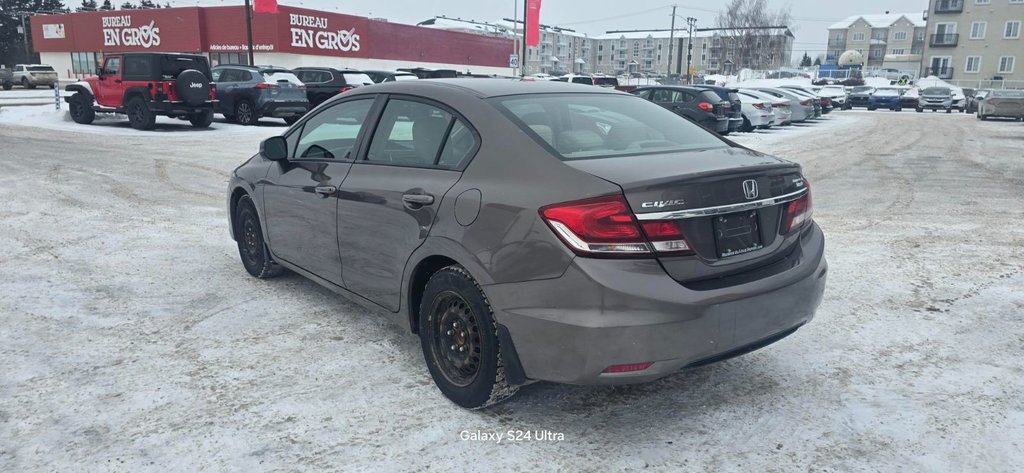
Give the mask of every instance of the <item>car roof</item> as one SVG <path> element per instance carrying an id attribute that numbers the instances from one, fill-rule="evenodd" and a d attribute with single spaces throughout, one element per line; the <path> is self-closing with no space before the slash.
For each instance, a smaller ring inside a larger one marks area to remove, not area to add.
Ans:
<path id="1" fill-rule="evenodd" d="M 534 94 L 579 93 L 629 95 L 618 91 L 586 85 L 552 81 L 523 81 L 516 79 L 486 78 L 451 78 L 447 79 L 428 79 L 424 80 L 391 82 L 361 87 L 344 95 L 359 93 L 399 93 L 428 94 L 433 90 L 440 88 L 451 90 L 456 90 L 483 98 L 513 95 Z"/>
<path id="2" fill-rule="evenodd" d="M 173 56 L 195 58 L 205 58 L 207 57 L 201 54 L 180 53 L 158 52 L 114 52 L 110 53 L 104 53 L 104 56 L 118 55 L 127 56 Z"/>

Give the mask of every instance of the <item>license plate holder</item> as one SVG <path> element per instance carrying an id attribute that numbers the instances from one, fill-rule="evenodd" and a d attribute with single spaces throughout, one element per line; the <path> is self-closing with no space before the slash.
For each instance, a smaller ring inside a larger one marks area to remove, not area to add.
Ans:
<path id="1" fill-rule="evenodd" d="M 720 259 L 732 257 L 752 252 L 763 248 L 757 209 L 749 211 L 716 216 L 712 219 L 717 253 Z"/>

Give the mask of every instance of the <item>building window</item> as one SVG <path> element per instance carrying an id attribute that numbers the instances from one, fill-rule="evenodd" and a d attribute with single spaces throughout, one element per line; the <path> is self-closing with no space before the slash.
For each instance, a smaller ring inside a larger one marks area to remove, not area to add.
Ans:
<path id="1" fill-rule="evenodd" d="M 1009 0 L 1009 4 L 1024 4 L 1024 0 Z"/>
<path id="2" fill-rule="evenodd" d="M 603 63 L 603 56 L 599 55 L 597 57 L 597 62 L 599 65 Z"/>
<path id="3" fill-rule="evenodd" d="M 853 34 L 853 41 L 864 41 L 866 35 L 862 32 L 858 32 Z"/>
<path id="4" fill-rule="evenodd" d="M 881 40 L 885 40 L 887 35 L 887 32 L 883 30 L 879 31 L 877 31 L 873 32 L 873 39 Z"/>
<path id="5" fill-rule="evenodd" d="M 633 44 L 633 54 L 634 58 L 639 56 L 639 41 L 634 41 Z"/>
<path id="6" fill-rule="evenodd" d="M 598 49 L 598 51 L 603 51 L 603 44 L 599 44 Z M 614 46 L 613 47 L 614 49 Z"/>
<path id="7" fill-rule="evenodd" d="M 71 52 L 72 62 L 72 72 L 75 74 L 85 74 L 83 75 L 95 74 L 100 65 L 100 58 L 97 52 Z"/>
<path id="8" fill-rule="evenodd" d="M 970 39 L 984 39 L 986 34 L 987 26 L 987 22 L 983 21 L 977 21 L 971 23 Z"/>
<path id="9" fill-rule="evenodd" d="M 896 41 L 903 41 L 907 40 L 908 35 L 907 32 L 903 31 L 898 31 L 893 34 L 893 40 Z"/>
<path id="10" fill-rule="evenodd" d="M 999 63 L 999 67 L 998 72 L 1001 73 L 1011 74 L 1014 72 L 1015 60 L 1015 56 L 1004 56 L 1000 58 Z"/>
<path id="11" fill-rule="evenodd" d="M 912 48 L 911 50 L 911 54 L 914 55 L 919 55 L 923 54 L 923 49 L 921 48 Z"/>
<path id="12" fill-rule="evenodd" d="M 1004 35 L 1004 39 L 1016 39 L 1020 37 L 1020 33 L 1021 21 L 1008 21 L 1005 26 Z"/>
<path id="13" fill-rule="evenodd" d="M 921 41 L 925 40 L 926 32 L 923 30 L 920 31 L 917 31 L 916 36 L 916 40 Z"/>
<path id="14" fill-rule="evenodd" d="M 981 5 L 985 5 L 990 4 L 990 0 L 975 0 L 975 3 Z"/>
<path id="15" fill-rule="evenodd" d="M 224 64 L 241 65 L 248 65 L 248 53 L 209 53 L 211 66 L 215 66 Z"/>
<path id="16" fill-rule="evenodd" d="M 884 55 L 884 50 L 882 49 L 871 49 L 870 52 L 870 57 L 873 58 L 882 58 Z"/>
<path id="17" fill-rule="evenodd" d="M 843 32 L 838 32 L 835 37 L 836 41 L 844 41 L 845 39 L 845 33 Z"/>
<path id="18" fill-rule="evenodd" d="M 900 48 L 895 48 L 897 49 L 892 49 L 890 52 L 891 55 L 905 55 L 906 53 L 906 49 Z"/>
<path id="19" fill-rule="evenodd" d="M 980 73 L 981 56 L 969 56 L 966 58 L 965 73 Z"/>

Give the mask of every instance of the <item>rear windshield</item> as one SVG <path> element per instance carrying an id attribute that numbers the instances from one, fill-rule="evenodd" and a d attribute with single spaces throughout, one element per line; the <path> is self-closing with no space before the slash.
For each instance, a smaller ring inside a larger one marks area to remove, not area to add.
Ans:
<path id="1" fill-rule="evenodd" d="M 879 96 L 899 96 L 900 92 L 896 89 L 877 89 L 874 95 Z"/>
<path id="2" fill-rule="evenodd" d="M 266 82 L 271 83 L 288 82 L 297 85 L 303 85 L 302 81 L 297 76 L 291 72 L 283 70 L 275 70 L 271 71 L 263 70 L 262 74 Z"/>
<path id="3" fill-rule="evenodd" d="M 821 89 L 822 94 L 823 93 L 838 94 L 845 94 L 845 88 L 841 87 L 825 87 Z"/>
<path id="4" fill-rule="evenodd" d="M 186 56 L 168 56 L 158 56 L 159 60 L 161 75 L 163 79 L 174 79 L 184 71 L 191 69 L 201 72 L 208 77 L 210 77 L 210 70 L 208 62 L 204 57 Z"/>
<path id="5" fill-rule="evenodd" d="M 869 93 L 875 90 L 871 87 L 859 86 L 858 87 L 854 87 L 851 92 L 854 93 Z"/>
<path id="6" fill-rule="evenodd" d="M 592 78 L 586 77 L 574 77 L 571 82 L 574 83 L 590 85 L 595 85 L 594 81 Z"/>
<path id="7" fill-rule="evenodd" d="M 343 72 L 342 74 L 347 84 L 367 85 L 371 85 L 374 83 L 371 77 L 364 73 Z M 396 75 L 396 80 L 399 80 L 397 76 Z"/>
<path id="8" fill-rule="evenodd" d="M 700 149 L 727 148 L 727 144 L 703 128 L 655 104 L 635 96 L 604 94 L 539 94 L 495 98 L 492 102 L 522 128 L 562 160 L 591 159 L 643 154 L 675 152 Z"/>
<path id="9" fill-rule="evenodd" d="M 1006 98 L 1024 98 L 1024 91 L 1018 90 L 998 90 L 991 92 L 991 97 Z"/>
<path id="10" fill-rule="evenodd" d="M 30 66 L 26 69 L 31 72 L 55 72 L 54 68 L 50 66 Z"/>
<path id="11" fill-rule="evenodd" d="M 397 81 L 413 80 L 417 80 L 418 78 L 416 75 L 412 74 L 395 74 L 394 78 Z"/>
<path id="12" fill-rule="evenodd" d="M 951 90 L 947 88 L 937 87 L 927 88 L 922 90 L 921 95 L 951 95 Z"/>
<path id="13" fill-rule="evenodd" d="M 594 78 L 593 81 L 594 85 L 600 86 L 611 87 L 616 87 L 619 85 L 617 79 L 617 78 L 612 77 L 610 78 Z"/>

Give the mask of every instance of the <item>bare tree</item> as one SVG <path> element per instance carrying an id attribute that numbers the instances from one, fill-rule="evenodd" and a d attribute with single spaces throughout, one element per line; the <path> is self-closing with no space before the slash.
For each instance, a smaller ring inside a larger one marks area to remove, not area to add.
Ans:
<path id="1" fill-rule="evenodd" d="M 717 27 L 725 29 L 721 34 L 727 38 L 726 48 L 732 48 L 734 63 L 739 67 L 747 67 L 757 69 L 763 69 L 769 66 L 783 64 L 788 58 L 782 56 L 787 49 L 786 38 L 776 30 L 765 27 L 788 27 L 793 22 L 789 9 L 771 10 L 768 6 L 768 0 L 730 0 L 725 9 L 720 12 L 716 19 Z"/>

